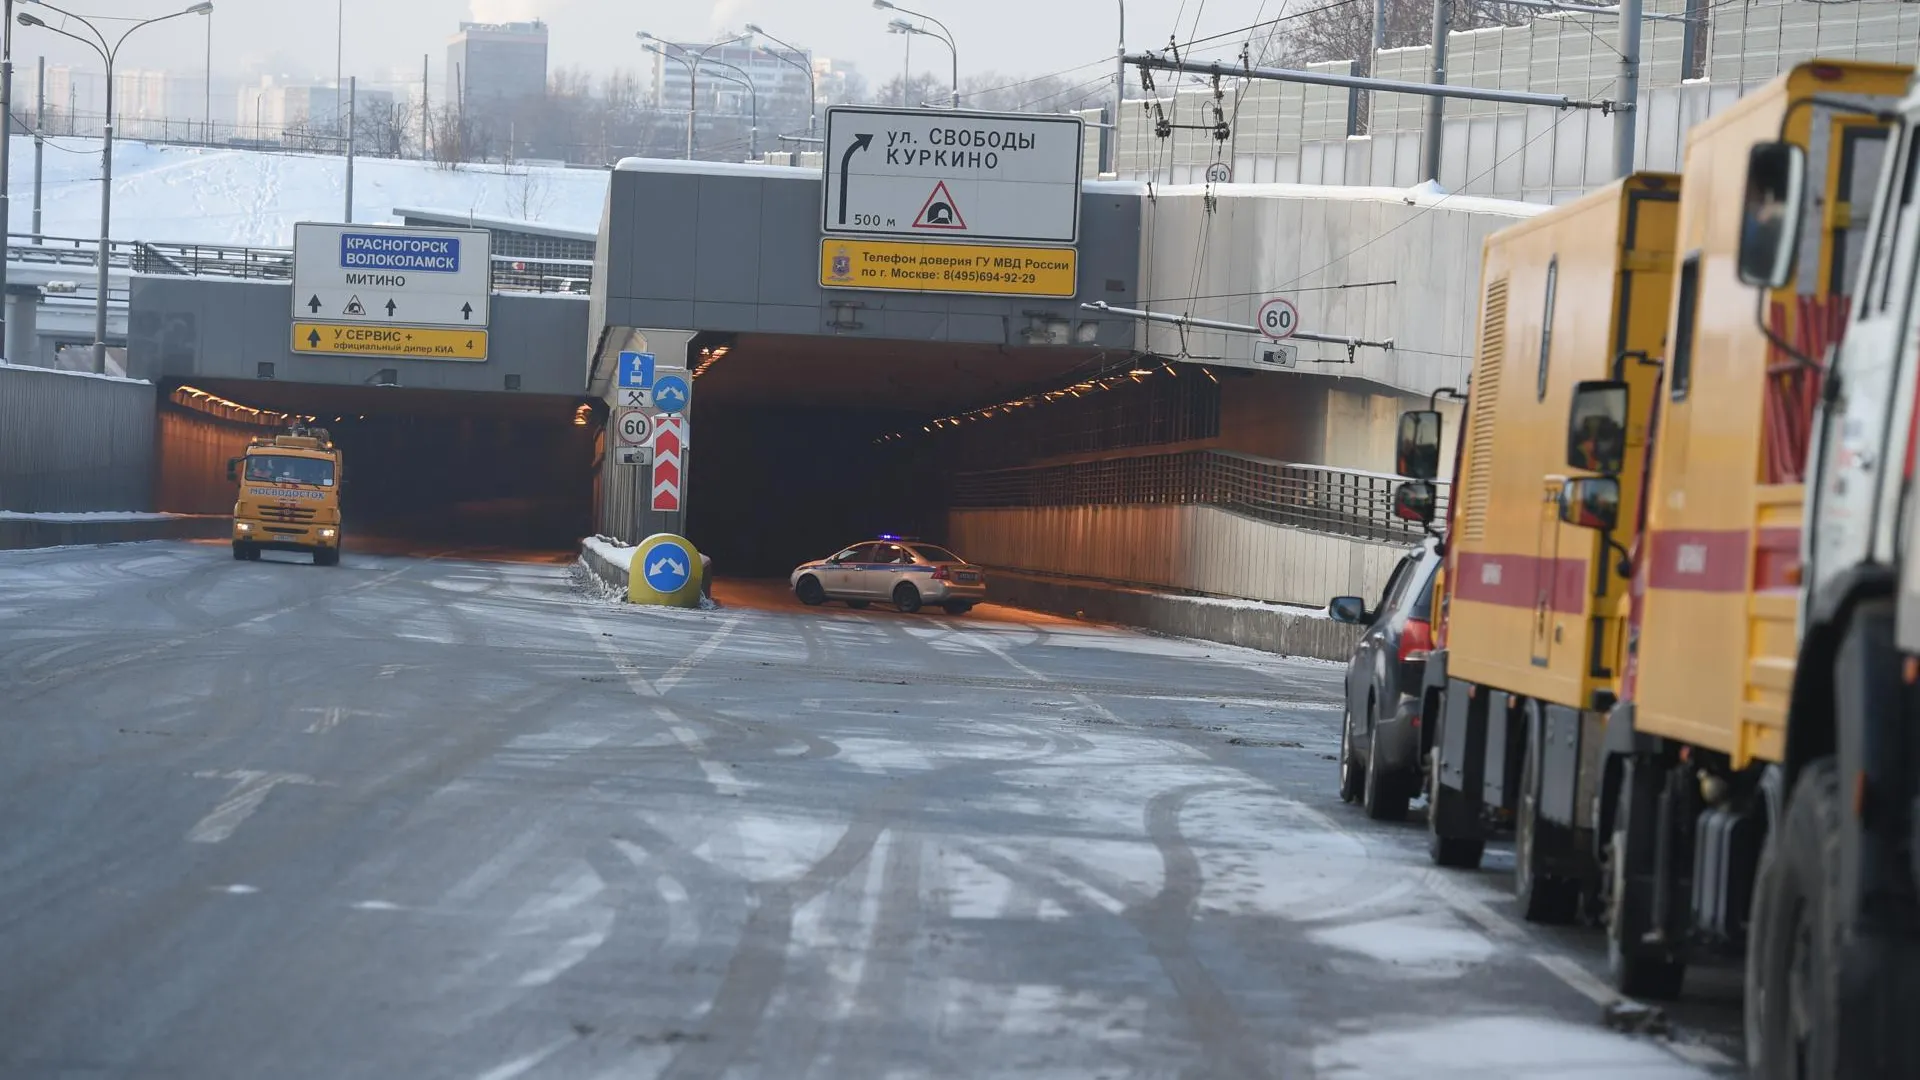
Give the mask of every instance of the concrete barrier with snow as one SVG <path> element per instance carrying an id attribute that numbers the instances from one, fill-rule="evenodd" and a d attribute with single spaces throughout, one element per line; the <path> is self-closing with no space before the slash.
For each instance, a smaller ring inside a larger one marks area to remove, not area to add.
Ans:
<path id="1" fill-rule="evenodd" d="M 30 514 L 0 512 L 0 550 L 112 544 L 158 540 L 227 539 L 231 534 L 231 518 L 224 516 L 201 516 L 137 513 L 114 513 Z"/>

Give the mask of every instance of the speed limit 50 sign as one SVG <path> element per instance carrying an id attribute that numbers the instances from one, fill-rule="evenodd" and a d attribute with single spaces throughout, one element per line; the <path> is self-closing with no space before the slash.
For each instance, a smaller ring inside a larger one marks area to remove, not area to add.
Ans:
<path id="1" fill-rule="evenodd" d="M 1283 340 L 1292 336 L 1298 328 L 1298 312 L 1291 302 L 1282 298 L 1272 298 L 1263 303 L 1259 310 L 1256 322 L 1261 333 L 1271 340 Z"/>
<path id="2" fill-rule="evenodd" d="M 635 447 L 648 445 L 651 439 L 652 427 L 652 416 L 647 412 L 637 409 L 620 409 L 615 416 L 615 425 L 616 436 L 621 444 Z"/>

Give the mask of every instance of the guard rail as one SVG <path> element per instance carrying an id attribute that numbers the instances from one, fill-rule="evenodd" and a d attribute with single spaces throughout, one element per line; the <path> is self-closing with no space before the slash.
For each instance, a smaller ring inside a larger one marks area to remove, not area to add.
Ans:
<path id="1" fill-rule="evenodd" d="M 1205 504 L 1273 523 L 1368 540 L 1410 543 L 1424 535 L 1420 525 L 1393 515 L 1393 493 L 1403 478 L 1385 474 L 1281 462 L 1226 451 L 1196 450 L 1052 465 L 956 474 L 950 503 L 957 509 L 1057 506 L 1173 504 Z M 1443 483 L 1439 487 L 1439 513 L 1444 520 L 1449 486 Z"/>

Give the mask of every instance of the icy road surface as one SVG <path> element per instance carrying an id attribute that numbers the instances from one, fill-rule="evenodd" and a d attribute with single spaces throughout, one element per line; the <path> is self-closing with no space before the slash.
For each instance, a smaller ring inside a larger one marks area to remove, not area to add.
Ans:
<path id="1" fill-rule="evenodd" d="M 563 567 L 349 555 L 335 570 L 293 561 L 234 562 L 218 545 L 152 544 L 0 555 L 0 1073 L 15 1077 L 86 1075 L 471 1078 L 882 1077 L 1691 1078 L 1732 1073 L 1723 1034 L 1682 1028 L 1671 1042 L 1602 1029 L 1592 932 L 1541 935 L 1512 918 L 1502 876 L 1430 869 L 1418 826 L 1375 827 L 1333 798 L 1339 667 L 988 610 L 966 618 L 822 609 L 646 611 L 585 599 Z"/>

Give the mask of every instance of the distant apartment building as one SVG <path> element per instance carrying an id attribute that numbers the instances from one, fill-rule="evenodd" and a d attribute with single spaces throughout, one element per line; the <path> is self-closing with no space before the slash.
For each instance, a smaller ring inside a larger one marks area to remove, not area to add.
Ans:
<path id="1" fill-rule="evenodd" d="M 542 21 L 493 24 L 464 22 L 449 43 L 444 101 L 483 111 L 487 107 L 542 97 L 546 91 L 548 63 L 548 28 Z"/>
<path id="2" fill-rule="evenodd" d="M 267 76 L 257 85 L 243 88 L 238 96 L 240 137 L 276 141 L 286 133 L 320 133 L 335 131 L 348 108 L 348 90 L 331 84 L 282 84 Z M 354 95 L 354 110 L 363 117 L 392 108 L 396 98 L 392 91 L 362 85 Z"/>

